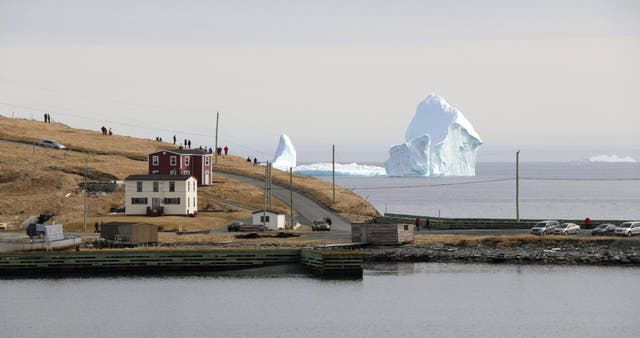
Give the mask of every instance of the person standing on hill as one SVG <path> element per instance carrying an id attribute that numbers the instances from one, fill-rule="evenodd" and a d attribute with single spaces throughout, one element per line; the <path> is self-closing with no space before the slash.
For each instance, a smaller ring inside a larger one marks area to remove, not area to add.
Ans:
<path id="1" fill-rule="evenodd" d="M 226 146 L 225 145 L 224 150 L 225 155 L 227 155 L 229 150 L 228 146 Z"/>
<path id="2" fill-rule="evenodd" d="M 416 232 L 417 231 L 421 230 L 420 229 L 420 225 L 421 223 L 419 218 L 416 218 L 415 225 Z"/>
<path id="3" fill-rule="evenodd" d="M 109 136 L 112 136 L 112 130 L 110 127 L 108 131 Z"/>
<path id="4" fill-rule="evenodd" d="M 173 136 L 173 143 L 175 146 L 177 139 L 177 138 L 175 134 Z"/>

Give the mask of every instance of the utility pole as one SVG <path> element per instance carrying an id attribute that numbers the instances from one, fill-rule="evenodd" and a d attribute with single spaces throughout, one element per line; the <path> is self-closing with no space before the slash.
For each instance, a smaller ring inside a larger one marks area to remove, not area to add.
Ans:
<path id="1" fill-rule="evenodd" d="M 520 223 L 519 208 L 519 154 L 520 150 L 517 150 L 516 155 L 516 217 L 517 223 Z"/>
<path id="2" fill-rule="evenodd" d="M 215 143 L 215 148 L 213 149 L 214 151 L 215 156 L 214 163 L 215 164 L 217 165 L 218 155 L 218 132 L 219 116 L 219 112 L 217 112 L 216 119 L 216 124 Z"/>
<path id="3" fill-rule="evenodd" d="M 269 207 L 271 210 L 272 206 L 272 163 L 268 161 L 267 160 L 268 174 L 268 188 L 269 192 L 268 199 Z"/>
<path id="4" fill-rule="evenodd" d="M 85 167 L 84 188 L 84 202 L 83 223 L 83 232 L 85 232 L 86 234 L 87 228 L 87 196 L 88 192 L 87 189 L 88 169 L 88 158 L 89 154 L 88 154 L 86 159 L 85 160 Z"/>
<path id="5" fill-rule="evenodd" d="M 265 185 L 264 196 L 263 209 L 262 224 L 264 228 L 266 221 L 267 197 L 268 183 L 268 164 L 269 166 L 268 160 L 265 167 Z"/>
<path id="6" fill-rule="evenodd" d="M 294 226 L 294 222 L 293 203 L 293 183 L 292 177 L 293 179 L 292 172 L 292 167 L 289 168 L 290 176 L 290 222 L 291 230 L 293 230 Z"/>
<path id="7" fill-rule="evenodd" d="M 333 204 L 336 204 L 336 200 L 335 181 L 335 144 L 333 144 L 332 147 L 332 170 L 333 188 Z"/>

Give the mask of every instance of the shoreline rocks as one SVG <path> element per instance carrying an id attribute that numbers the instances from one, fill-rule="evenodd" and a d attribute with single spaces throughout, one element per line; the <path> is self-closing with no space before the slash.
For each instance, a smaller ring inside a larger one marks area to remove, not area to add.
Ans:
<path id="1" fill-rule="evenodd" d="M 603 265 L 629 265 L 640 266 L 640 247 L 624 245 L 620 246 L 614 245 L 609 246 L 599 245 L 578 245 L 572 244 L 567 246 L 551 248 L 537 247 L 511 247 L 503 248 L 483 246 L 467 247 L 444 245 L 429 245 L 421 247 L 408 246 L 398 247 L 369 247 L 364 249 L 363 253 L 365 262 L 440 262 L 514 264 Z"/>

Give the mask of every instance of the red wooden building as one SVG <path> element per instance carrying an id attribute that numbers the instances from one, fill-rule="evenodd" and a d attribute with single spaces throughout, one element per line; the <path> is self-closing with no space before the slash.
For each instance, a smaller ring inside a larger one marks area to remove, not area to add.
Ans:
<path id="1" fill-rule="evenodd" d="M 148 174 L 185 175 L 190 175 L 197 179 L 198 185 L 212 185 L 212 154 L 201 150 L 182 150 L 163 150 L 148 154 Z"/>

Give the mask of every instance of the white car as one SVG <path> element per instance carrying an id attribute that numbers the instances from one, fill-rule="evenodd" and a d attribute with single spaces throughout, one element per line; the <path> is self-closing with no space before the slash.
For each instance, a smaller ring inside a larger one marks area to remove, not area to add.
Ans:
<path id="1" fill-rule="evenodd" d="M 574 223 L 563 223 L 556 227 L 553 231 L 554 234 L 561 234 L 565 235 L 574 234 L 579 234 L 580 230 L 580 226 Z"/>
<path id="2" fill-rule="evenodd" d="M 615 235 L 624 236 L 630 236 L 638 234 L 640 234 L 640 221 L 634 221 L 630 222 L 625 222 L 618 226 L 615 231 Z"/>
<path id="3" fill-rule="evenodd" d="M 49 140 L 41 140 L 35 143 L 37 144 L 35 145 L 47 148 L 52 148 L 61 150 L 65 150 L 68 148 L 67 147 L 55 141 Z"/>
<path id="4" fill-rule="evenodd" d="M 530 230 L 530 234 L 541 235 L 551 234 L 555 228 L 559 225 L 559 222 L 554 220 L 547 220 L 545 221 L 541 221 L 535 224 L 533 228 Z"/>

